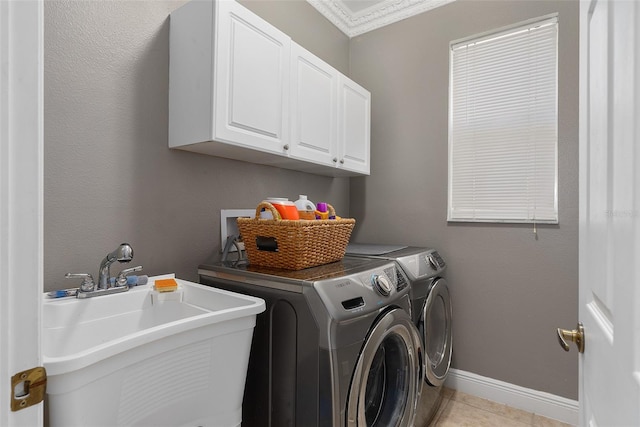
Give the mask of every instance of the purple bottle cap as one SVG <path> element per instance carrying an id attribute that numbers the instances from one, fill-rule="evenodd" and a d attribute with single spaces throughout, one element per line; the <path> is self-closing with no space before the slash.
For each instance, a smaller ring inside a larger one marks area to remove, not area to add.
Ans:
<path id="1" fill-rule="evenodd" d="M 328 204 L 324 202 L 320 202 L 318 203 L 317 203 L 316 207 L 319 212 L 327 212 L 328 210 L 327 205 Z"/>

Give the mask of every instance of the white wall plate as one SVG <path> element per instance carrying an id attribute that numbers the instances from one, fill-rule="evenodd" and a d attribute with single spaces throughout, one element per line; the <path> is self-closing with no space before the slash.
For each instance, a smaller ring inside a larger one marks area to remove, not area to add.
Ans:
<path id="1" fill-rule="evenodd" d="M 221 244 L 220 251 L 223 252 L 227 239 L 228 235 L 238 235 L 239 233 L 236 220 L 239 217 L 255 217 L 255 209 L 221 209 Z M 232 246 L 229 251 L 233 252 L 237 251 L 236 247 Z M 239 245 L 242 250 L 244 250 L 244 243 L 240 242 Z"/>

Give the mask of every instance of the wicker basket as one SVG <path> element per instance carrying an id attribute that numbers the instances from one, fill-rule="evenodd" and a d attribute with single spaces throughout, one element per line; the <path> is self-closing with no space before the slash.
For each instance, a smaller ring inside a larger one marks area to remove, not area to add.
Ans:
<path id="1" fill-rule="evenodd" d="M 267 202 L 262 202 L 257 206 L 255 218 L 237 218 L 238 226 L 250 264 L 254 265 L 292 270 L 300 270 L 341 260 L 344 256 L 349 239 L 355 223 L 355 219 L 307 220 L 283 220 L 273 205 Z M 260 219 L 260 213 L 263 208 L 270 211 L 274 219 Z M 330 214 L 335 216 L 335 211 L 332 206 L 328 205 Z"/>

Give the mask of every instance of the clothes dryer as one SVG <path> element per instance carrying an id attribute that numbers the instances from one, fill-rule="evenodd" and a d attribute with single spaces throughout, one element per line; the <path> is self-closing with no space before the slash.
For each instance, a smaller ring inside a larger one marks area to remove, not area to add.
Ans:
<path id="1" fill-rule="evenodd" d="M 347 246 L 347 257 L 394 260 L 409 279 L 413 321 L 420 333 L 425 357 L 424 380 L 414 422 L 417 427 L 426 426 L 433 418 L 442 400 L 442 386 L 450 366 L 452 351 L 452 311 L 450 294 L 444 274 L 446 263 L 436 250 L 427 248 L 391 245 L 363 244 L 353 243 Z"/>
<path id="2" fill-rule="evenodd" d="M 338 262 L 299 271 L 278 270 L 248 265 L 242 262 L 201 265 L 199 269 L 200 283 L 260 297 L 266 301 L 266 311 L 257 316 L 247 375 L 242 411 L 243 425 L 256 426 L 349 426 L 408 427 L 413 425 L 423 374 L 423 356 L 420 336 L 410 315 L 409 278 L 391 261 L 360 258 L 347 258 Z"/>

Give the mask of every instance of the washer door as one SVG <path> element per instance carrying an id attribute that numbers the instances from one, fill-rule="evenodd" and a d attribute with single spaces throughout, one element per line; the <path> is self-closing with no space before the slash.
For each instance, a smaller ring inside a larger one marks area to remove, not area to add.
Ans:
<path id="1" fill-rule="evenodd" d="M 415 406 L 421 390 L 423 373 L 423 362 L 422 349 L 419 334 L 409 315 L 404 310 L 395 308 L 382 315 L 370 331 L 359 356 L 353 376 L 347 401 L 347 426 L 375 427 L 411 426 L 415 415 Z"/>
<path id="2" fill-rule="evenodd" d="M 450 366 L 452 350 L 452 312 L 450 296 L 446 280 L 438 277 L 434 282 L 423 307 L 423 312 L 419 324 L 419 328 L 423 341 L 425 357 L 425 379 L 431 386 L 438 386 L 443 383 Z"/>

